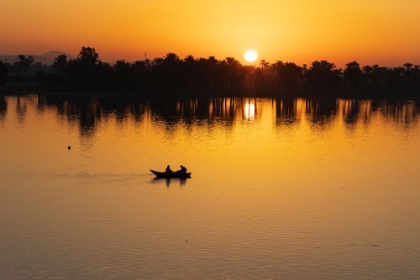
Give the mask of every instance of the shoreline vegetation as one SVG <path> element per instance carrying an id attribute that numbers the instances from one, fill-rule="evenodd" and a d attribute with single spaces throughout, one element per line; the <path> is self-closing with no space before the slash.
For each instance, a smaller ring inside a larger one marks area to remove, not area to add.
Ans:
<path id="1" fill-rule="evenodd" d="M 130 63 L 120 59 L 113 65 L 102 62 L 94 48 L 83 47 L 75 59 L 67 59 L 66 55 L 58 55 L 54 60 L 53 65 L 43 65 L 39 62 L 35 63 L 32 56 L 18 55 L 13 63 L 0 62 L 0 95 L 30 94 L 91 95 L 126 97 L 131 98 L 141 97 L 154 98 L 208 97 L 297 98 L 401 98 L 420 99 L 420 67 L 407 62 L 401 67 L 389 68 L 376 65 L 362 67 L 355 61 L 347 63 L 345 69 L 338 69 L 333 63 L 323 60 L 299 66 L 292 62 L 277 61 L 273 64 L 262 60 L 258 66 L 245 66 L 230 56 L 220 61 L 214 57 L 204 58 L 195 58 L 190 55 L 182 59 L 173 53 L 169 53 L 164 57 Z"/>

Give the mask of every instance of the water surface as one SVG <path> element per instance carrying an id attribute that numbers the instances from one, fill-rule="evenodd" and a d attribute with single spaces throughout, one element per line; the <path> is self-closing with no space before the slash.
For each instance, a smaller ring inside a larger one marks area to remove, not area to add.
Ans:
<path id="1" fill-rule="evenodd" d="M 419 180 L 420 136 L 419 124 L 420 102 L 411 100 L 271 99 L 245 99 L 231 98 L 161 101 L 141 100 L 131 101 L 111 98 L 28 95 L 0 97 L 0 274 L 5 279 L 420 279 L 420 229 Z M 156 180 L 148 169 L 164 170 L 168 163 L 175 170 L 182 164 L 192 173 L 192 179 Z"/>

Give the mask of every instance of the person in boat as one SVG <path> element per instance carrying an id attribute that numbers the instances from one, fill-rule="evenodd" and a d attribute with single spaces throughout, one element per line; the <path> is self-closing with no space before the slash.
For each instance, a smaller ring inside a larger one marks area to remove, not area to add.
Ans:
<path id="1" fill-rule="evenodd" d="M 179 174 L 185 175 L 187 172 L 187 168 L 182 165 L 180 165 L 180 170 L 177 170 L 176 173 Z"/>
<path id="2" fill-rule="evenodd" d="M 181 173 L 185 174 L 186 172 L 187 174 L 187 168 L 185 166 L 181 165 L 180 166 L 181 170 L 180 168 Z"/>
<path id="3" fill-rule="evenodd" d="M 166 171 L 164 172 L 168 173 L 172 173 L 174 171 L 171 170 L 170 165 L 167 165 Z"/>

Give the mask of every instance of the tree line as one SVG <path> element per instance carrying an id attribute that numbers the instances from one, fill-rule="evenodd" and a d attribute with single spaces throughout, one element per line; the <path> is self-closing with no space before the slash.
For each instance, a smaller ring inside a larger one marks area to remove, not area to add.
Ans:
<path id="1" fill-rule="evenodd" d="M 138 94 L 149 92 L 156 94 L 163 92 L 202 92 L 202 90 L 209 90 L 215 93 L 219 91 L 229 92 L 233 90 L 239 92 L 245 89 L 253 89 L 257 91 L 269 91 L 273 93 L 296 93 L 310 91 L 324 91 L 369 92 L 400 91 L 408 92 L 420 95 L 420 67 L 411 63 L 406 63 L 402 66 L 392 68 L 375 65 L 366 65 L 362 67 L 355 61 L 347 63 L 344 69 L 337 68 L 335 64 L 325 60 L 315 61 L 308 65 L 299 66 L 292 62 L 277 61 L 272 64 L 262 59 L 258 66 L 243 65 L 231 56 L 219 61 L 213 56 L 206 58 L 195 58 L 191 54 L 182 59 L 173 53 L 169 53 L 165 56 L 152 59 L 139 60 L 131 63 L 124 60 L 119 60 L 113 65 L 101 61 L 95 49 L 90 47 L 82 47 L 77 57 L 69 60 L 66 55 L 60 55 L 55 58 L 53 64 L 48 66 L 40 63 L 35 63 L 32 56 L 19 55 L 13 63 L 0 62 L 0 87 L 14 82 L 18 87 L 22 82 L 22 73 L 24 73 L 25 81 L 35 83 L 38 89 L 43 91 L 64 92 Z"/>

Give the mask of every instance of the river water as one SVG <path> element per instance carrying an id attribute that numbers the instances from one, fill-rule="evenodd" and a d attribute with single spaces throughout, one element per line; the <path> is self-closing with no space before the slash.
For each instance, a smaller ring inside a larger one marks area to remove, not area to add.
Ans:
<path id="1" fill-rule="evenodd" d="M 114 98 L 27 95 L 0 97 L 0 279 L 420 279 L 420 102 L 413 100 L 391 100 L 202 98 L 183 100 L 127 100 Z M 164 170 L 169 163 L 174 171 L 182 164 L 193 174 L 191 179 L 156 179 L 149 169 Z"/>

